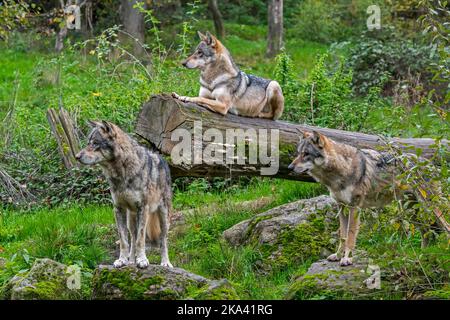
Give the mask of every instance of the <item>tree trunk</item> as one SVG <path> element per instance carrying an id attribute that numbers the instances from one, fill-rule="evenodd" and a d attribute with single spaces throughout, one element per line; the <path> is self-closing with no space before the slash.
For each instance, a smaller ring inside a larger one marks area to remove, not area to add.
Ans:
<path id="1" fill-rule="evenodd" d="M 133 54 L 137 57 L 143 57 L 144 51 L 143 45 L 145 41 L 145 25 L 144 14 L 137 9 L 133 7 L 136 3 L 143 1 L 133 0 L 121 0 L 121 18 L 125 31 L 129 36 L 122 37 L 122 41 L 129 42 L 132 46 Z M 142 5 L 146 8 L 146 2 Z"/>
<path id="2" fill-rule="evenodd" d="M 223 40 L 225 36 L 225 30 L 224 28 L 222 16 L 219 9 L 218 5 L 217 0 L 208 0 L 208 5 L 210 12 L 211 12 L 214 23 L 216 35 L 220 40 Z"/>
<path id="3" fill-rule="evenodd" d="M 269 0 L 268 11 L 268 29 L 267 50 L 266 54 L 269 58 L 273 57 L 279 53 L 282 47 L 283 35 L 283 0 Z"/>
<path id="4" fill-rule="evenodd" d="M 94 15 L 93 14 L 94 8 L 92 0 L 86 0 L 84 3 L 84 21 L 82 24 L 82 32 L 85 36 L 89 36 L 92 37 L 93 35 L 93 19 Z"/>
<path id="5" fill-rule="evenodd" d="M 61 27 L 56 36 L 55 49 L 56 52 L 59 53 L 63 50 L 64 46 L 64 40 L 66 37 L 68 32 L 67 25 L 66 27 L 65 23 L 63 27 Z"/>
<path id="6" fill-rule="evenodd" d="M 211 158 L 205 157 L 208 162 L 194 163 L 195 156 L 201 154 L 206 148 L 221 147 L 223 151 L 218 150 L 220 154 L 224 155 L 227 148 L 233 149 L 233 157 L 237 148 L 244 148 L 246 157 L 252 143 L 258 144 L 258 149 L 262 149 L 260 143 L 263 132 L 258 129 L 273 130 L 267 133 L 269 137 L 275 128 L 279 130 L 279 168 L 277 172 L 269 177 L 305 181 L 314 181 L 307 175 L 294 175 L 288 167 L 295 155 L 300 132 L 315 130 L 336 141 L 346 143 L 361 148 L 376 148 L 386 144 L 379 136 L 333 129 L 322 128 L 279 121 L 275 121 L 257 118 L 250 118 L 229 114 L 223 116 L 191 103 L 183 103 L 168 96 L 156 95 L 144 104 L 137 119 L 136 133 L 152 144 L 164 154 L 171 156 L 170 160 L 171 170 L 173 177 L 191 176 L 191 177 L 220 176 L 228 177 L 245 175 L 250 176 L 262 176 L 261 168 L 267 168 L 268 164 L 261 163 L 261 158 L 258 154 L 257 163 L 250 163 L 249 159 L 234 157 L 234 164 L 219 164 L 210 162 Z M 193 135 L 188 135 L 192 146 L 190 163 L 174 163 L 172 150 L 180 141 L 179 139 L 171 140 L 176 129 L 185 129 L 191 133 L 200 132 L 200 135 L 209 129 L 217 129 L 226 138 L 226 129 L 242 129 L 248 133 L 247 129 L 254 129 L 258 131 L 258 136 L 253 139 L 249 138 L 236 142 L 228 143 L 216 140 L 212 143 L 206 142 L 204 136 L 202 144 L 195 144 Z M 424 157 L 431 157 L 434 152 L 432 145 L 436 142 L 432 139 L 407 139 L 393 138 L 394 144 L 406 149 L 407 145 L 422 149 Z M 201 122 L 202 129 L 197 125 Z M 448 145 L 448 140 L 442 142 Z M 245 160 L 238 164 L 238 160 Z M 196 153 L 196 148 L 201 151 Z"/>

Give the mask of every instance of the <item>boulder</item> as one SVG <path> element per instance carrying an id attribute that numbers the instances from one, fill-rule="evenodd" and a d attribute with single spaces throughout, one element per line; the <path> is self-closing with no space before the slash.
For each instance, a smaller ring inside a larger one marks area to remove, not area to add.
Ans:
<path id="1" fill-rule="evenodd" d="M 73 287 L 67 284 L 71 274 L 67 272 L 69 268 L 65 265 L 47 258 L 45 259 L 36 259 L 33 265 L 29 271 L 15 276 L 8 282 L 5 292 L 5 298 L 13 300 L 55 300 L 70 299 L 76 297 L 79 292 Z"/>
<path id="2" fill-rule="evenodd" d="M 275 265 L 282 266 L 288 263 L 304 262 L 308 259 L 329 254 L 334 247 L 336 240 L 331 235 L 336 233 L 338 226 L 336 215 L 338 205 L 328 196 L 323 195 L 314 198 L 301 200 L 280 206 L 241 222 L 222 233 L 224 238 L 231 246 L 250 245 L 262 253 L 261 265 L 263 270 L 271 268 Z"/>
<path id="3" fill-rule="evenodd" d="M 92 281 L 93 291 L 93 299 L 110 300 L 162 300 L 189 299 L 209 300 L 238 299 L 236 292 L 229 282 L 225 279 L 218 281 L 210 280 L 179 268 L 170 268 L 157 265 L 151 265 L 145 269 L 140 269 L 133 266 L 128 266 L 118 269 L 111 266 L 101 265 L 96 270 Z"/>
<path id="4" fill-rule="evenodd" d="M 286 295 L 286 299 L 341 299 L 358 297 L 358 299 L 371 298 L 375 298 L 380 291 L 381 287 L 381 275 L 380 268 L 376 265 L 371 265 L 367 256 L 364 252 L 358 252 L 353 259 L 353 265 L 347 266 L 340 266 L 339 262 L 331 262 L 325 259 L 313 263 L 305 274 L 297 277 L 291 285 Z"/>

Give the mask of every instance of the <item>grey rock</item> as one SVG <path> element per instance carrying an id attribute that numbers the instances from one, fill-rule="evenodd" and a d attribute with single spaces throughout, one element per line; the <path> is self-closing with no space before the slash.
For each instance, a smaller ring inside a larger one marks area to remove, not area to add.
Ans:
<path id="1" fill-rule="evenodd" d="M 223 237 L 231 246 L 252 245 L 256 250 L 260 250 L 263 255 L 257 266 L 264 272 L 270 270 L 275 265 L 282 266 L 290 262 L 304 261 L 312 256 L 321 257 L 328 253 L 335 245 L 332 241 L 331 235 L 336 233 L 338 220 L 335 216 L 337 211 L 337 203 L 328 196 L 323 195 L 314 198 L 301 200 L 276 207 L 266 212 L 256 215 L 250 219 L 241 222 L 223 232 Z"/>
<path id="2" fill-rule="evenodd" d="M 360 298 L 372 298 L 381 287 L 381 274 L 379 268 L 375 265 L 371 265 L 365 252 L 357 251 L 353 259 L 353 265 L 347 266 L 340 266 L 339 262 L 331 262 L 325 259 L 313 263 L 305 274 L 295 279 L 290 287 L 286 297 L 288 299 L 331 298 L 351 298 L 356 295 Z"/>
<path id="3" fill-rule="evenodd" d="M 328 223 L 333 219 L 336 212 L 337 206 L 334 200 L 328 196 L 323 195 L 314 198 L 301 200 L 276 207 L 266 212 L 257 215 L 248 220 L 243 221 L 224 231 L 223 236 L 226 241 L 235 246 L 246 244 L 251 240 L 256 240 L 261 244 L 273 244 L 278 238 L 281 231 L 287 227 L 294 227 L 299 224 L 307 222 L 308 218 L 311 214 L 318 213 L 325 216 Z"/>
<path id="4" fill-rule="evenodd" d="M 247 234 L 246 232 L 250 223 L 250 220 L 245 220 L 224 231 L 223 234 L 224 239 L 228 241 L 231 245 L 236 246 L 243 244 L 245 242 Z"/>
<path id="5" fill-rule="evenodd" d="M 170 268 L 157 265 L 151 265 L 145 269 L 140 269 L 133 266 L 129 266 L 118 269 L 111 266 L 101 265 L 96 270 L 92 281 L 93 289 L 93 299 L 112 300 L 151 300 L 200 299 L 239 299 L 234 289 L 226 280 L 216 281 L 211 280 L 179 268 Z"/>
<path id="6" fill-rule="evenodd" d="M 67 282 L 70 275 L 67 271 L 67 266 L 50 259 L 37 259 L 29 271 L 15 276 L 8 283 L 5 291 L 7 299 L 16 300 L 56 300 L 73 298 L 76 294 L 76 289 L 70 289 Z"/>

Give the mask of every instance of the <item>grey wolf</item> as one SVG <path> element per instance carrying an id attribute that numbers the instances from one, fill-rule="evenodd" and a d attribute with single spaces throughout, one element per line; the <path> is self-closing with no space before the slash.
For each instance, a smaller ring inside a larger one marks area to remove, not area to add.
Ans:
<path id="1" fill-rule="evenodd" d="M 266 118 L 275 120 L 280 118 L 283 112 L 284 106 L 284 99 L 280 85 L 275 80 L 269 80 L 258 77 L 252 75 L 248 75 L 239 69 L 233 60 L 229 52 L 219 40 L 208 32 L 204 35 L 199 32 L 198 34 L 201 40 L 194 53 L 185 60 L 182 65 L 190 69 L 200 69 L 200 89 L 198 97 L 187 97 L 172 93 L 173 97 L 185 102 L 192 102 L 200 105 L 220 114 L 225 115 L 229 112 L 233 114 L 249 117 L 255 117 Z"/>
<path id="2" fill-rule="evenodd" d="M 145 251 L 146 233 L 149 239 L 160 244 L 161 248 L 161 265 L 172 267 L 168 255 L 168 246 L 167 242 L 169 223 L 169 218 L 172 208 L 172 199 L 171 180 L 169 168 L 165 160 L 159 155 L 152 152 L 140 145 L 117 126 L 109 122 L 88 121 L 93 129 L 87 137 L 88 145 L 75 156 L 80 163 L 87 165 L 99 164 L 110 185 L 116 223 L 120 239 L 120 254 L 118 259 L 113 263 L 116 268 L 135 263 L 139 268 L 146 268 L 149 264 Z"/>
<path id="3" fill-rule="evenodd" d="M 400 182 L 396 178 L 400 172 L 396 163 L 398 159 L 386 152 L 380 152 L 369 149 L 359 149 L 349 145 L 336 142 L 317 132 L 303 132 L 298 145 L 296 157 L 288 167 L 298 173 L 307 173 L 320 183 L 327 187 L 332 197 L 339 205 L 340 239 L 338 251 L 327 258 L 331 261 L 339 261 L 343 266 L 352 264 L 351 254 L 355 247 L 360 224 L 359 213 L 358 209 L 369 208 L 381 208 L 396 199 L 403 200 L 404 196 L 413 197 L 412 193 L 401 186 Z M 345 215 L 344 208 L 349 207 L 349 214 Z M 422 237 L 423 245 L 426 237 Z"/>

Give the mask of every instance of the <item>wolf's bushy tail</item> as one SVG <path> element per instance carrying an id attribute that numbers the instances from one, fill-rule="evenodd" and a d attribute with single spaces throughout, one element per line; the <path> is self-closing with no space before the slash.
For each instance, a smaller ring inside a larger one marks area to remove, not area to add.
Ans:
<path id="1" fill-rule="evenodd" d="M 147 236 L 150 241 L 153 242 L 157 243 L 159 240 L 161 232 L 160 220 L 159 215 L 156 211 L 155 213 L 151 213 L 148 218 L 146 232 L 147 230 Z"/>

